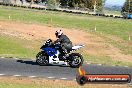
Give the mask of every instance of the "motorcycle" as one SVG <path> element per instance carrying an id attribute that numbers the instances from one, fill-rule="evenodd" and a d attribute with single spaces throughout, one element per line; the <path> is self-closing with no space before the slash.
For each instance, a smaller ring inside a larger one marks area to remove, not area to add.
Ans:
<path id="1" fill-rule="evenodd" d="M 83 61 L 83 56 L 81 54 L 77 53 L 72 53 L 72 51 L 75 51 L 85 46 L 83 45 L 77 45 L 73 46 L 69 53 L 68 54 L 67 56 L 66 54 L 66 59 L 62 59 L 62 56 L 65 56 L 61 54 L 60 49 L 61 51 L 61 45 L 58 43 L 54 44 L 51 39 L 48 40 L 44 43 L 40 49 L 42 50 L 36 55 L 36 61 L 40 66 L 51 65 L 49 64 L 54 65 L 65 65 L 63 64 L 68 65 L 69 63 L 70 67 L 76 68 L 80 67 L 83 63 L 84 59 Z"/>

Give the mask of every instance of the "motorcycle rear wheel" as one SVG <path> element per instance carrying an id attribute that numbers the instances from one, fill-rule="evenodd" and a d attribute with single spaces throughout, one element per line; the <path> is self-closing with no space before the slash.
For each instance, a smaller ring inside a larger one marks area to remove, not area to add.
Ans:
<path id="1" fill-rule="evenodd" d="M 36 56 L 36 63 L 37 63 L 41 66 L 49 65 L 49 60 L 47 55 L 43 52 L 39 52 Z"/>

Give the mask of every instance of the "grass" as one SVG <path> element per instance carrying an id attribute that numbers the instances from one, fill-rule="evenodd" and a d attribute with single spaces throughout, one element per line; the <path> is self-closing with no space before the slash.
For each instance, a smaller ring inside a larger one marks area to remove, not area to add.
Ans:
<path id="1" fill-rule="evenodd" d="M 120 43 L 120 44 L 116 41 L 112 39 L 111 40 L 106 37 L 109 36 L 113 36 L 119 38 L 124 42 L 128 42 L 128 35 L 132 33 L 131 27 L 132 28 L 131 20 L 118 19 L 110 18 L 98 17 L 86 15 L 78 15 L 67 13 L 60 12 L 46 11 L 41 11 L 31 10 L 27 9 L 10 7 L 0 6 L 0 19 L 6 20 L 17 21 L 28 23 L 34 23 L 46 25 L 51 24 L 54 26 L 62 27 L 72 29 L 72 28 L 77 29 L 84 30 L 84 31 L 92 33 L 91 31 L 93 31 L 95 27 L 95 25 L 97 29 L 95 34 L 99 35 L 100 36 L 103 36 L 105 40 L 110 42 L 107 42 L 117 47 L 121 50 L 126 54 L 132 54 L 132 48 L 131 46 L 127 46 L 126 43 Z M 1 48 L 0 49 L 0 55 L 2 55 L 6 53 L 9 56 L 24 57 L 29 58 L 32 57 L 33 59 L 38 51 L 37 49 L 40 48 L 36 45 L 33 45 L 30 43 L 32 47 L 33 46 L 36 48 L 31 49 L 31 50 L 24 46 L 26 46 L 30 44 L 26 44 L 22 41 L 24 40 L 20 41 L 19 39 L 10 38 L 6 37 L 1 37 L 0 40 L 0 47 L 3 47 Z M 131 66 L 131 63 L 129 63 L 118 61 L 113 60 L 109 57 L 105 56 L 102 57 L 102 56 L 99 57 L 91 55 L 87 55 L 84 57 L 88 58 L 87 60 L 91 62 L 98 63 L 103 63 L 121 65 L 127 65 Z M 101 32 L 104 35 L 100 35 Z M 28 42 L 25 39 L 24 41 Z M 8 50 L 10 50 L 10 54 L 9 52 Z M 9 18 L 10 15 L 10 20 Z M 131 40 L 130 42 L 132 42 Z M 28 41 L 29 42 L 31 41 Z"/>
<path id="2" fill-rule="evenodd" d="M 97 63 L 105 65 L 110 65 L 123 66 L 131 66 L 132 68 L 132 62 L 128 62 L 117 60 L 115 60 L 107 56 L 102 56 L 88 55 L 84 55 L 84 58 L 87 58 L 85 59 L 88 63 L 99 64 Z"/>
<path id="3" fill-rule="evenodd" d="M 0 56 L 9 57 L 16 57 L 27 58 L 31 57 L 29 58 L 34 58 L 36 53 L 37 53 L 39 48 L 37 50 L 35 43 L 32 43 L 32 41 L 24 40 L 25 39 L 20 39 L 18 38 L 5 35 L 1 35 L 0 38 Z M 29 48 L 26 46 L 32 46 L 33 47 L 34 45 L 34 48 Z"/>
<path id="4" fill-rule="evenodd" d="M 115 11 L 109 10 L 111 11 L 104 9 L 104 13 L 107 14 L 120 15 L 121 15 L 121 11 Z"/>
<path id="5" fill-rule="evenodd" d="M 5 6 L 2 10 L 3 6 L 0 6 L 0 18 L 7 19 L 8 19 L 9 15 L 11 18 L 11 20 L 13 20 L 27 22 L 35 23 L 48 24 L 51 20 L 52 19 L 52 25 L 57 26 L 68 28 L 73 28 L 82 29 L 88 31 L 89 31 L 95 28 L 96 25 L 97 29 L 97 32 L 105 33 L 107 35 L 112 35 L 117 36 L 125 40 L 128 40 L 128 34 L 132 32 L 131 28 L 132 28 L 131 22 L 132 22 L 131 20 L 118 19 L 110 18 L 98 17 L 86 15 L 77 15 L 65 13 L 56 12 L 48 11 L 40 11 L 40 12 L 33 10 L 29 11 L 31 10 L 26 11 L 22 9 L 18 10 L 16 10 L 11 7 L 9 8 L 11 9 L 4 9 L 6 8 Z"/>
<path id="6" fill-rule="evenodd" d="M 4 83 L 0 83 L 0 88 L 36 88 L 38 87 L 32 84 L 28 85 L 18 84 L 12 84 Z M 43 88 L 44 88 L 44 87 L 43 86 Z"/>

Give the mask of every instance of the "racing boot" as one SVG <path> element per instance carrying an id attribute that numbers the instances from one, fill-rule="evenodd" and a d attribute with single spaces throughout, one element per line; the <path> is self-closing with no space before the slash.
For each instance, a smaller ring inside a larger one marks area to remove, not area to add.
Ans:
<path id="1" fill-rule="evenodd" d="M 61 65 L 67 66 L 68 64 L 68 62 L 63 62 L 65 63 Z"/>
<path id="2" fill-rule="evenodd" d="M 66 60 L 69 55 L 66 49 L 64 51 L 63 49 L 64 56 L 61 57 L 63 58 L 61 59 Z"/>

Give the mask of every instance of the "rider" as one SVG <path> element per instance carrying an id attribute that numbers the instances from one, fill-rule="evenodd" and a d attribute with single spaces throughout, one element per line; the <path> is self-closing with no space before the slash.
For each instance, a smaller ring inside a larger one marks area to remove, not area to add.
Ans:
<path id="1" fill-rule="evenodd" d="M 72 43 L 69 38 L 65 35 L 63 34 L 62 30 L 57 30 L 55 33 L 55 34 L 58 39 L 54 42 L 57 43 L 59 42 L 61 45 L 62 50 L 61 53 L 64 53 L 62 54 L 67 55 L 70 51 L 72 48 Z M 64 57 L 63 56 L 63 58 L 64 58 Z"/>

